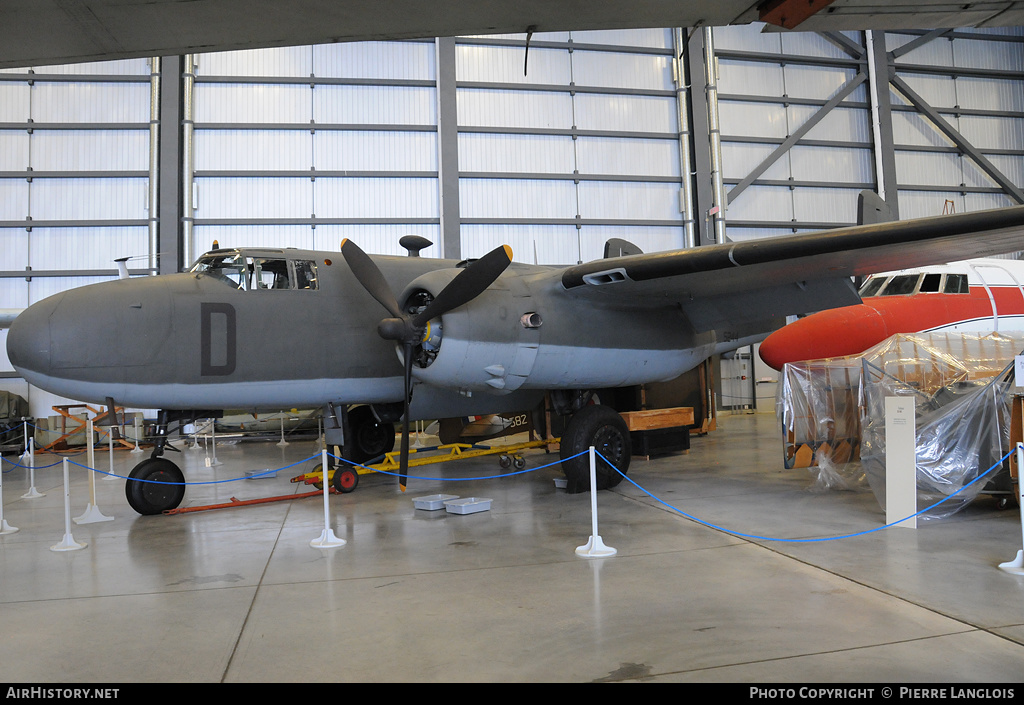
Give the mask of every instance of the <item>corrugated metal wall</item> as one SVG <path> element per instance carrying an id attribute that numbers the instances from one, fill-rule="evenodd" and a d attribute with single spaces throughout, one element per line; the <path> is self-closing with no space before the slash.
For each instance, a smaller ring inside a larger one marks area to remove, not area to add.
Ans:
<path id="1" fill-rule="evenodd" d="M 672 34 L 670 30 L 641 30 L 633 31 L 536 34 L 531 39 L 527 52 L 524 36 L 460 38 L 457 59 L 461 231 L 463 256 L 478 256 L 500 244 L 510 244 L 520 261 L 566 264 L 602 257 L 604 242 L 611 237 L 626 238 L 647 251 L 682 247 L 678 128 L 672 69 Z"/>
<path id="2" fill-rule="evenodd" d="M 149 221 L 151 70 L 147 59 L 0 71 L 0 272 L 0 308 L 22 308 L 59 291 L 115 276 L 116 257 L 140 257 L 143 268 L 149 254 Z M 7 379 L 3 388 L 26 395 L 25 384 L 19 380 Z M 0 374 L 12 369 L 4 353 L 0 362 Z M 6 331 L 0 331 L 0 343 L 5 349 Z M 24 275 L 29 267 L 36 275 Z"/>

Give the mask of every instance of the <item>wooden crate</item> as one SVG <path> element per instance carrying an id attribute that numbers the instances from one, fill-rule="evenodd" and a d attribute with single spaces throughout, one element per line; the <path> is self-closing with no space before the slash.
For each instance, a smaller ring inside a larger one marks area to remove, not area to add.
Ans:
<path id="1" fill-rule="evenodd" d="M 623 412 L 620 414 L 625 421 L 629 431 L 637 431 L 681 427 L 688 427 L 694 425 L 694 411 L 692 407 L 675 407 L 673 408 Z"/>

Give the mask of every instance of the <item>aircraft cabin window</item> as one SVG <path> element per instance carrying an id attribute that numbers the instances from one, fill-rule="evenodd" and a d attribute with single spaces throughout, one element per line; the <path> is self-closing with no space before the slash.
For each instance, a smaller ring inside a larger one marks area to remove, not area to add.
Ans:
<path id="1" fill-rule="evenodd" d="M 862 298 L 876 296 L 888 278 L 884 276 L 875 276 L 873 277 L 869 277 L 868 279 L 861 288 L 859 293 Z"/>
<path id="2" fill-rule="evenodd" d="M 251 271 L 250 290 L 263 289 L 291 289 L 288 261 L 284 259 L 250 258 L 249 262 Z"/>
<path id="3" fill-rule="evenodd" d="M 943 291 L 944 293 L 963 294 L 969 293 L 969 286 L 967 274 L 947 274 Z"/>
<path id="4" fill-rule="evenodd" d="M 895 276 L 891 279 L 882 292 L 881 296 L 908 295 L 914 293 L 921 275 L 913 274 L 915 275 L 901 275 Z"/>
<path id="5" fill-rule="evenodd" d="M 919 291 L 921 293 L 938 293 L 940 290 L 940 284 L 942 275 L 937 273 L 929 273 L 924 275 Z"/>
<path id="6" fill-rule="evenodd" d="M 293 263 L 295 275 L 295 284 L 297 289 L 306 289 L 310 290 L 318 288 L 317 272 L 315 262 L 303 260 L 295 260 Z"/>

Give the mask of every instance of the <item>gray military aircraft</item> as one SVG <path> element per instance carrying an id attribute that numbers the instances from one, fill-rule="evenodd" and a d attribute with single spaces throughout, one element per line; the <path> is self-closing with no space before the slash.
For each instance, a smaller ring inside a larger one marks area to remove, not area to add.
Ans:
<path id="1" fill-rule="evenodd" d="M 593 390 L 673 379 L 716 352 L 750 343 L 782 324 L 785 316 L 860 302 L 850 277 L 1024 249 L 1024 206 L 657 253 L 624 255 L 566 267 L 514 264 L 509 247 L 499 247 L 478 260 L 463 262 L 415 257 L 428 242 L 415 236 L 401 239 L 411 257 L 370 256 L 348 239 L 339 253 L 290 249 L 216 249 L 201 256 L 187 273 L 101 282 L 52 296 L 29 307 L 12 323 L 7 342 L 9 360 L 31 385 L 81 401 L 160 409 L 160 438 L 152 454 L 132 471 L 125 490 L 130 506 L 145 515 L 177 507 L 185 492 L 179 467 L 163 456 L 169 423 L 220 416 L 223 409 L 324 408 L 329 442 L 343 446 L 347 457 L 359 459 L 395 438 L 392 423 L 403 418 L 400 486 L 406 486 L 409 421 L 533 409 L 547 392 L 556 411 L 568 417 L 560 448 L 571 490 L 590 486 L 587 459 L 573 457 L 593 445 L 621 472 L 628 470 L 631 440 L 620 415 L 606 405 L 591 403 Z M 623 476 L 607 466 L 599 473 L 598 488 L 614 486 Z M 338 471 L 334 483 L 346 486 Z"/>

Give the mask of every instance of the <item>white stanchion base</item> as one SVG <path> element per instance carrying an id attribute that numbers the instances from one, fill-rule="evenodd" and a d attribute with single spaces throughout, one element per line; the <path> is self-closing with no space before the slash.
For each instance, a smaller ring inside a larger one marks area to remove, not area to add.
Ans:
<path id="1" fill-rule="evenodd" d="M 1007 572 L 1018 575 L 1024 575 L 1024 550 L 1018 550 L 1015 560 L 1005 563 L 999 564 L 999 568 Z"/>
<path id="2" fill-rule="evenodd" d="M 205 462 L 206 467 L 214 467 L 222 465 L 223 463 L 215 458 L 206 457 Z"/>
<path id="3" fill-rule="evenodd" d="M 50 550 L 55 552 L 80 550 L 86 548 L 88 544 L 86 543 L 79 543 L 74 540 L 72 535 L 69 533 L 64 535 L 63 540 L 59 543 L 50 547 Z"/>
<path id="4" fill-rule="evenodd" d="M 589 539 L 587 544 L 576 548 L 576 554 L 583 557 L 606 557 L 616 555 L 617 549 L 605 545 L 601 537 L 592 535 Z"/>
<path id="5" fill-rule="evenodd" d="M 109 517 L 102 514 L 102 513 L 96 505 L 89 504 L 83 514 L 73 519 L 76 524 L 82 524 L 95 523 L 109 521 L 113 521 L 115 517 Z"/>
<path id="6" fill-rule="evenodd" d="M 6 520 L 2 520 L 0 523 L 0 535 L 10 534 L 19 531 L 19 528 L 13 527 L 8 524 Z"/>
<path id="7" fill-rule="evenodd" d="M 39 493 L 33 485 L 26 493 L 21 496 L 22 499 L 32 499 L 44 497 L 46 493 Z"/>
<path id="8" fill-rule="evenodd" d="M 133 454 L 138 454 L 144 452 L 140 447 L 136 444 L 134 448 L 130 452 Z"/>
<path id="9" fill-rule="evenodd" d="M 284 440 L 280 441 L 275 445 L 278 447 L 286 447 L 290 445 L 290 443 Z"/>
<path id="10" fill-rule="evenodd" d="M 331 548 L 344 546 L 347 542 L 346 540 L 337 538 L 331 529 L 325 529 L 319 538 L 310 542 L 310 545 L 315 548 Z"/>

